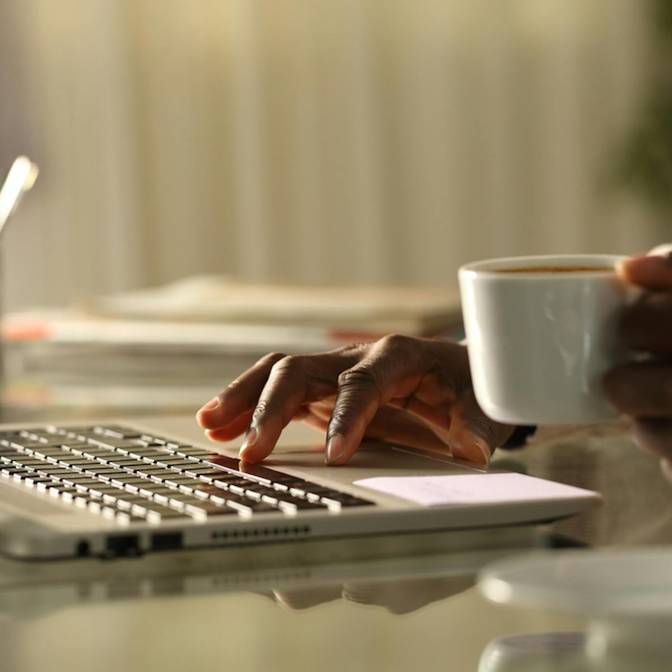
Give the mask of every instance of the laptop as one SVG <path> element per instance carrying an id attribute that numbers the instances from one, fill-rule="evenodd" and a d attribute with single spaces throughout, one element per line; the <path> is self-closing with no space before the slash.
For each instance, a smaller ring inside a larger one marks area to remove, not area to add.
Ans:
<path id="1" fill-rule="evenodd" d="M 207 441 L 191 416 L 78 423 L 0 426 L 0 554 L 21 559 L 112 558 L 183 549 L 243 546 L 315 539 L 380 535 L 439 530 L 460 530 L 540 523 L 576 514 L 599 501 L 598 493 L 512 473 L 478 469 L 444 455 L 378 443 L 364 443 L 349 464 L 338 468 L 324 465 L 323 437 L 298 422 L 287 427 L 274 453 L 262 465 L 243 465 L 237 460 L 238 443 L 216 444 Z"/>

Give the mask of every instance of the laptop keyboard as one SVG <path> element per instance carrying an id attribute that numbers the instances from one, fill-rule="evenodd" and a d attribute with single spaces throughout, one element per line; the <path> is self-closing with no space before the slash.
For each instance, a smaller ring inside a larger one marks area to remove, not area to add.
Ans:
<path id="1" fill-rule="evenodd" d="M 239 461 L 195 446 L 115 425 L 86 427 L 49 427 L 0 433 L 0 477 L 22 484 L 26 489 L 50 495 L 56 499 L 125 525 L 135 521 L 157 525 L 164 521 L 192 520 L 200 523 L 225 516 L 249 518 L 255 515 L 273 513 L 279 516 L 296 516 L 308 511 L 324 511 L 335 515 L 347 508 L 374 505 L 370 501 L 259 465 L 245 465 L 243 472 Z"/>

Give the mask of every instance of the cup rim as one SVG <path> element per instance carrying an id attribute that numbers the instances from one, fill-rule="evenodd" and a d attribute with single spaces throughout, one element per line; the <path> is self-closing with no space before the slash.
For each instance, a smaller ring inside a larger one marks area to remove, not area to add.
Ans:
<path id="1" fill-rule="evenodd" d="M 458 271 L 459 275 L 476 275 L 490 277 L 496 277 L 502 280 L 514 280 L 518 278 L 552 278 L 556 280 L 561 277 L 581 278 L 610 275 L 614 274 L 616 265 L 619 261 L 627 259 L 627 255 L 603 254 L 547 254 L 543 255 L 528 255 L 493 258 L 470 262 L 461 266 Z M 526 272 L 522 270 L 514 274 L 501 274 L 500 270 L 527 264 L 537 266 L 560 265 L 558 266 L 590 265 L 590 263 L 606 265 L 604 269 L 574 272 L 570 275 L 561 276 L 556 272 L 541 272 L 537 270 L 532 272 Z"/>

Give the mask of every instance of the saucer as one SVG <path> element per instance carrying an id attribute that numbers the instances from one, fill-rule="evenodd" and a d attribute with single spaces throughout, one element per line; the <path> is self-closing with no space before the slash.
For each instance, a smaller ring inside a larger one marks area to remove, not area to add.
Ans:
<path id="1" fill-rule="evenodd" d="M 496 603 L 534 608 L 549 609 L 593 616 L 672 617 L 672 548 L 653 548 L 610 550 L 574 550 L 526 554 L 491 564 L 482 570 L 478 579 L 479 589 L 486 598 Z"/>

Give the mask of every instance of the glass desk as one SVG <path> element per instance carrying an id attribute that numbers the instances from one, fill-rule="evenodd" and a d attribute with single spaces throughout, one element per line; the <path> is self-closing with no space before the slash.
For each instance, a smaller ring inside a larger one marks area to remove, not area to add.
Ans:
<path id="1" fill-rule="evenodd" d="M 543 652 L 572 650 L 581 644 L 582 635 L 530 640 L 536 666 L 514 665 L 492 643 L 500 637 L 518 634 L 581 632 L 587 624 L 584 616 L 561 614 L 550 607 L 530 609 L 488 603 L 475 586 L 476 574 L 487 564 L 526 550 L 574 545 L 607 548 L 669 545 L 672 541 L 672 487 L 659 470 L 658 464 L 635 448 L 624 428 L 618 425 L 570 430 L 544 430 L 527 449 L 496 455 L 496 460 L 527 473 L 601 491 L 605 503 L 588 513 L 546 526 L 382 537 L 354 542 L 346 540 L 314 541 L 263 547 L 169 554 L 114 561 L 81 561 L 44 564 L 0 560 L 0 671 L 7 672 L 154 670 L 318 671 L 436 671 L 597 669 Z"/>

